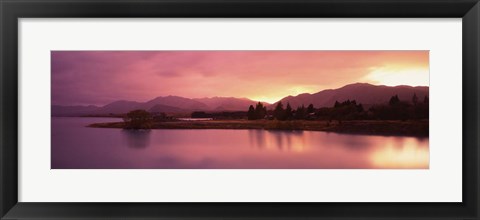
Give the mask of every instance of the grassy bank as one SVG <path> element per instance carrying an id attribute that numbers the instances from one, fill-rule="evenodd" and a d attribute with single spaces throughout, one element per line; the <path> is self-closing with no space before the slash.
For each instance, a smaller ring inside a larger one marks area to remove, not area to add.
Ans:
<path id="1" fill-rule="evenodd" d="M 358 134 L 381 135 L 404 136 L 412 136 L 427 137 L 429 133 L 429 124 L 427 120 L 417 121 L 379 121 L 375 120 L 367 121 L 345 121 L 341 123 L 324 121 L 309 121 L 299 120 L 287 121 L 265 120 L 212 120 L 208 121 L 184 121 L 154 122 L 151 129 L 255 129 L 278 130 L 295 130 L 318 131 Z M 112 123 L 97 123 L 89 125 L 89 127 L 104 128 L 125 128 L 125 122 L 114 122 Z"/>

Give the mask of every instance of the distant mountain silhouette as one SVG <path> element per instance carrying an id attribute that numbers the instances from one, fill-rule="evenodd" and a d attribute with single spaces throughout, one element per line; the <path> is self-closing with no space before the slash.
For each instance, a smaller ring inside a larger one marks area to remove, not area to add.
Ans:
<path id="1" fill-rule="evenodd" d="M 141 104 L 140 102 L 130 101 L 120 100 L 122 101 L 116 101 L 99 108 L 91 113 L 89 114 L 120 114 L 128 112 L 139 108 Z"/>
<path id="2" fill-rule="evenodd" d="M 196 98 L 192 99 L 176 96 L 165 96 L 155 98 L 146 102 L 127 101 L 123 100 L 113 102 L 101 107 L 93 106 L 64 106 L 52 105 L 52 116 L 71 116 L 94 115 L 119 114 L 126 113 L 132 110 L 139 109 L 144 109 L 151 112 L 162 112 L 171 113 L 199 111 L 247 111 L 250 105 L 255 106 L 257 102 L 246 98 L 223 97 L 201 98 Z M 328 89 L 312 94 L 307 93 L 294 96 L 288 96 L 280 100 L 285 106 L 288 102 L 294 108 L 303 105 L 307 106 L 312 103 L 315 107 L 330 107 L 334 105 L 335 101 L 355 100 L 365 106 L 387 103 L 393 95 L 398 95 L 400 100 L 411 101 L 414 92 L 420 100 L 429 95 L 429 88 L 425 86 L 414 87 L 410 86 L 397 86 L 393 87 L 380 85 L 373 85 L 365 83 L 355 83 L 336 89 Z M 267 105 L 269 109 L 273 109 L 276 103 L 271 105 Z"/>
<path id="3" fill-rule="evenodd" d="M 423 100 L 424 97 L 429 95 L 429 87 L 423 86 L 414 87 L 410 86 L 395 86 L 393 87 L 381 85 L 373 85 L 366 83 L 356 83 L 354 84 L 350 84 L 340 88 L 324 90 L 317 93 L 311 94 L 306 93 L 295 96 L 289 96 L 280 100 L 285 106 L 288 102 L 293 108 L 303 105 L 307 106 L 312 103 L 316 107 L 332 107 L 336 101 L 341 102 L 347 100 L 353 100 L 366 106 L 377 104 L 387 103 L 392 96 L 398 95 L 399 99 L 405 101 L 411 101 L 413 94 L 416 94 L 419 99 Z M 277 102 L 269 107 L 273 108 Z"/>
<path id="4" fill-rule="evenodd" d="M 156 105 L 161 105 L 173 107 L 186 110 L 201 110 L 208 109 L 207 105 L 201 102 L 195 101 L 197 100 L 176 96 L 167 96 L 163 97 L 158 97 L 144 103 L 138 108 L 148 110 L 150 109 Z"/>
<path id="5" fill-rule="evenodd" d="M 92 106 L 66 106 L 52 105 L 52 116 L 73 116 L 96 115 L 121 114 L 138 109 L 143 109 L 152 112 L 181 113 L 196 111 L 243 111 L 251 105 L 254 105 L 258 102 L 243 98 L 224 97 L 202 98 L 192 99 L 176 96 L 167 96 L 163 97 L 158 97 L 146 102 L 125 101 L 125 100 L 116 101 L 108 104 L 102 107 Z"/>
<path id="6" fill-rule="evenodd" d="M 164 105 L 158 104 L 146 110 L 153 113 L 163 113 L 161 112 L 170 113 L 174 113 L 185 112 L 185 109 L 183 109 L 166 105 Z"/>

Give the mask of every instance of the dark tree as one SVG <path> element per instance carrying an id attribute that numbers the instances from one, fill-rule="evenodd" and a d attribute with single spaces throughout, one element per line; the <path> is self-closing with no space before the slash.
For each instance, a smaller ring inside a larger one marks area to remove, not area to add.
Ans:
<path id="1" fill-rule="evenodd" d="M 256 119 L 264 119 L 267 113 L 266 106 L 262 106 L 264 105 L 260 102 L 258 102 L 255 109 L 255 115 Z"/>
<path id="2" fill-rule="evenodd" d="M 282 101 L 278 102 L 274 110 L 274 117 L 278 120 L 285 120 L 285 110 L 284 110 L 282 102 L 280 102 Z"/>
<path id="3" fill-rule="evenodd" d="M 336 100 L 334 106 L 335 108 L 339 107 L 340 103 L 337 101 Z"/>
<path id="4" fill-rule="evenodd" d="M 394 105 L 398 105 L 396 104 L 400 103 L 400 101 L 398 95 L 394 95 L 396 96 L 392 96 L 389 102 L 389 105 L 393 106 Z"/>
<path id="5" fill-rule="evenodd" d="M 345 100 L 347 101 L 340 102 L 336 101 L 334 107 L 329 109 L 330 108 L 322 108 L 317 111 L 316 114 L 317 117 L 330 120 L 337 120 L 340 122 L 343 120 L 352 120 L 365 119 L 366 113 L 364 112 L 363 105 L 361 104 L 357 104 L 356 100 Z"/>
<path id="6" fill-rule="evenodd" d="M 287 106 L 285 110 L 285 118 L 286 120 L 290 120 L 293 119 L 293 114 L 292 109 L 289 103 L 287 103 Z"/>
<path id="7" fill-rule="evenodd" d="M 248 120 L 255 120 L 256 118 L 256 113 L 254 108 L 253 105 L 250 105 L 249 109 L 247 113 Z"/>
<path id="8" fill-rule="evenodd" d="M 415 92 L 412 98 L 412 103 L 415 105 L 417 105 L 418 101 L 418 96 L 417 98 L 416 94 Z"/>
<path id="9" fill-rule="evenodd" d="M 196 112 L 192 112 L 191 117 L 194 118 L 212 118 L 213 116 L 212 114 L 204 112 L 205 111 L 194 111 Z"/>
<path id="10" fill-rule="evenodd" d="M 168 118 L 166 113 L 162 112 L 158 113 L 156 113 L 152 114 L 153 121 L 157 121 L 160 122 L 169 120 L 169 118 Z"/>
<path id="11" fill-rule="evenodd" d="M 303 104 L 302 106 L 297 108 L 294 115 L 294 118 L 297 119 L 301 120 L 306 118 L 307 111 L 304 106 Z"/>
<path id="12" fill-rule="evenodd" d="M 364 109 L 362 104 L 359 104 L 357 107 L 357 111 L 360 112 L 364 112 Z"/>
<path id="13" fill-rule="evenodd" d="M 152 115 L 148 112 L 144 110 L 134 110 L 127 113 L 128 114 L 124 117 L 124 121 L 126 125 L 125 128 L 130 129 L 147 129 L 151 128 L 152 119 L 153 119 Z"/>
<path id="14" fill-rule="evenodd" d="M 310 104 L 307 108 L 307 113 L 314 113 L 315 111 L 314 105 L 312 104 Z"/>

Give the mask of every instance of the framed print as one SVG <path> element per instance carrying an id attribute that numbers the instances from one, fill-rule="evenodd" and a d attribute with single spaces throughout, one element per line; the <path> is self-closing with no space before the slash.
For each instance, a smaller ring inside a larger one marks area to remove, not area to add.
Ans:
<path id="1" fill-rule="evenodd" d="M 6 1 L 1 2 L 2 25 L 1 56 L 1 180 L 1 219 L 74 219 L 117 218 L 137 219 L 228 218 L 263 219 L 279 218 L 348 219 L 382 218 L 391 219 L 478 219 L 479 196 L 478 105 L 479 1 L 313 1 L 141 1 L 100 1 L 76 0 L 54 1 Z"/>

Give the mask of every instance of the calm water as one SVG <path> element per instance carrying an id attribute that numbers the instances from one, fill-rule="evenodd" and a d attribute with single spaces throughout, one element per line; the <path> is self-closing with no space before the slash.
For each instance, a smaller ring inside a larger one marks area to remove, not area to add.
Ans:
<path id="1" fill-rule="evenodd" d="M 119 168 L 185 168 L 189 169 L 204 168 L 280 168 L 325 169 L 354 168 L 421 168 L 428 169 L 429 163 L 429 143 L 428 138 L 396 137 L 355 135 L 349 135 L 312 131 L 277 131 L 255 130 L 166 130 L 132 131 L 120 129 L 90 128 L 85 126 L 92 123 L 118 121 L 122 119 L 108 118 L 52 118 L 52 169 Z"/>

